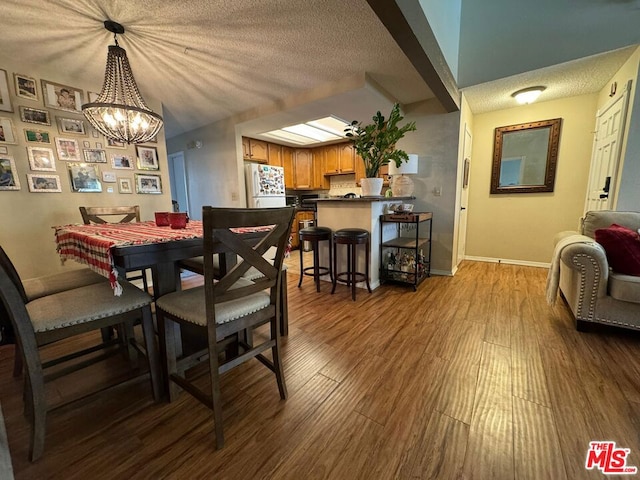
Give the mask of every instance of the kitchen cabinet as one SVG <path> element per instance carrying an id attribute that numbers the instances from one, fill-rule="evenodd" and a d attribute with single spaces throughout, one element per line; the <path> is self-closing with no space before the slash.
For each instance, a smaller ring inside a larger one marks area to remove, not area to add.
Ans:
<path id="1" fill-rule="evenodd" d="M 338 144 L 339 169 L 340 173 L 355 173 L 355 152 L 352 143 Z"/>
<path id="2" fill-rule="evenodd" d="M 324 161 L 324 174 L 329 175 L 350 174 L 355 172 L 355 153 L 352 145 L 350 142 L 320 147 L 318 150 L 322 149 Z"/>
<path id="3" fill-rule="evenodd" d="M 282 146 L 275 144 L 269 143 L 267 144 L 268 150 L 268 164 L 272 166 L 276 166 L 281 167 L 283 166 L 282 159 Z"/>
<path id="4" fill-rule="evenodd" d="M 312 150 L 313 158 L 313 177 L 312 188 L 317 190 L 322 189 L 330 189 L 330 184 L 329 179 L 325 175 L 326 168 L 325 165 L 325 157 L 324 153 L 321 148 L 316 148 Z"/>
<path id="5" fill-rule="evenodd" d="M 340 172 L 338 152 L 338 145 L 328 145 L 328 146 L 317 148 L 323 153 L 324 161 L 324 171 L 326 175 L 337 174 Z"/>
<path id="6" fill-rule="evenodd" d="M 243 159 L 261 163 L 268 163 L 268 142 L 245 137 L 242 137 L 243 153 Z"/>
<path id="7" fill-rule="evenodd" d="M 426 278 L 430 276 L 432 225 L 432 212 L 423 213 L 393 214 L 385 214 L 380 216 L 381 227 L 380 232 L 380 277 L 381 283 L 388 281 L 412 285 L 415 292 L 420 283 Z M 391 223 L 395 226 L 392 238 L 385 240 L 385 225 Z"/>
<path id="8" fill-rule="evenodd" d="M 294 177 L 295 173 L 294 162 L 294 149 L 290 147 L 282 146 L 282 165 L 284 169 L 285 187 L 287 189 L 295 189 Z"/>
<path id="9" fill-rule="evenodd" d="M 298 211 L 295 215 L 293 221 L 291 231 L 291 238 L 292 248 L 300 248 L 299 236 L 300 222 L 307 220 L 315 220 L 315 213 L 312 211 Z"/>
<path id="10" fill-rule="evenodd" d="M 303 189 L 310 190 L 314 188 L 313 154 L 311 149 L 295 149 L 294 154 L 294 189 Z"/>

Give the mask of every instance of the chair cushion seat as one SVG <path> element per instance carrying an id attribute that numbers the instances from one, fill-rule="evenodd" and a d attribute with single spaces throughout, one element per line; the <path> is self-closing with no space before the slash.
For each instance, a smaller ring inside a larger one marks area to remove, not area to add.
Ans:
<path id="1" fill-rule="evenodd" d="M 98 283 L 109 282 L 107 278 L 87 268 L 83 268 L 45 276 L 29 279 L 23 281 L 23 286 L 28 299 L 30 301 L 46 296 L 81 287 Z"/>
<path id="2" fill-rule="evenodd" d="M 159 298 L 156 302 L 156 306 L 171 315 L 188 322 L 201 326 L 207 326 L 204 286 L 170 293 Z M 270 296 L 268 292 L 263 291 L 242 298 L 215 304 L 216 324 L 222 324 L 246 316 L 268 307 L 270 303 Z M 245 286 L 253 282 L 241 278 L 233 287 Z"/>
<path id="3" fill-rule="evenodd" d="M 640 303 L 640 277 L 621 274 L 615 272 L 611 272 L 609 278 L 609 282 L 608 284 L 610 296 L 618 300 L 635 303 Z"/>
<path id="4" fill-rule="evenodd" d="M 135 310 L 151 303 L 152 299 L 149 295 L 125 280 L 119 280 L 123 290 L 121 297 L 114 296 L 112 287 L 108 281 L 61 292 L 36 299 L 26 304 L 35 332 L 43 332 L 77 325 Z M 68 308 L 73 304 L 73 309 Z"/>

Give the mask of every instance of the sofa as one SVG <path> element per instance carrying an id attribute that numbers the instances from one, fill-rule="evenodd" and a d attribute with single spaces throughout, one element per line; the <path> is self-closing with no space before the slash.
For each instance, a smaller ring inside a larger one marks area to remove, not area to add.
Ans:
<path id="1" fill-rule="evenodd" d="M 559 256 L 559 273 L 558 286 L 561 294 L 576 319 L 576 326 L 579 331 L 585 331 L 593 322 L 631 329 L 640 330 L 640 248 L 640 212 L 591 211 L 580 221 L 580 232 L 562 232 L 556 236 L 556 251 L 555 255 Z M 624 241 L 620 241 L 617 236 L 621 231 L 625 236 Z M 623 272 L 612 269 L 612 262 Z"/>

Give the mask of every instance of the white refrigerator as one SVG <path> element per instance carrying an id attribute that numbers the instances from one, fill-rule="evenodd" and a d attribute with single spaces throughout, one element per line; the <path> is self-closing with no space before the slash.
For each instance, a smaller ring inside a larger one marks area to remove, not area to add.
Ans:
<path id="1" fill-rule="evenodd" d="M 247 204 L 248 208 L 265 208 L 284 207 L 286 204 L 285 197 L 284 168 L 280 167 L 253 163 L 245 166 L 245 175 L 247 191 Z"/>

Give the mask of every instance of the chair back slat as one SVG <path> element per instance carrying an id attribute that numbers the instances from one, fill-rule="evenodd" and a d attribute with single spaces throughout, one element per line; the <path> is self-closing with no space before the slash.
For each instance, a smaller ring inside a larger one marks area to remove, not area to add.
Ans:
<path id="1" fill-rule="evenodd" d="M 204 267 L 206 304 L 208 317 L 215 323 L 215 304 L 240 298 L 269 289 L 272 303 L 279 303 L 280 273 L 289 238 L 294 209 L 290 207 L 267 209 L 234 209 L 203 207 Z M 213 256 L 221 252 L 237 255 L 237 263 L 219 281 L 214 278 Z M 260 278 L 253 281 L 251 285 L 237 287 L 236 283 L 252 266 L 264 275 Z M 249 233 L 237 233 L 229 230 L 246 227 L 261 227 L 263 226 L 271 227 L 269 231 Z M 275 257 L 272 262 L 263 257 L 274 246 L 276 250 Z"/>
<path id="2" fill-rule="evenodd" d="M 80 206 L 79 208 L 84 224 L 90 224 L 123 223 L 140 222 L 140 209 L 138 205 L 133 206 L 94 207 L 88 207 Z M 113 218 L 115 217 L 122 217 L 120 218 Z"/>

